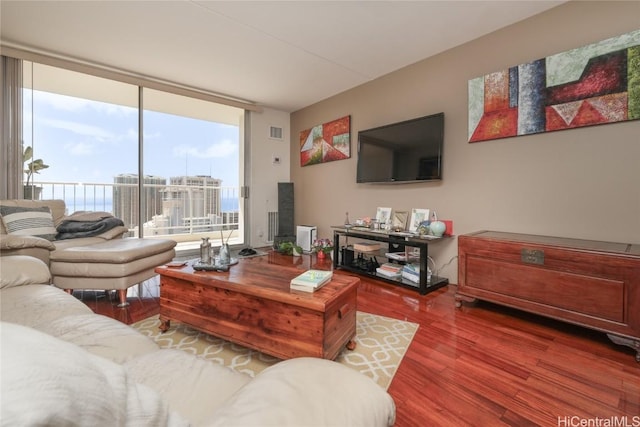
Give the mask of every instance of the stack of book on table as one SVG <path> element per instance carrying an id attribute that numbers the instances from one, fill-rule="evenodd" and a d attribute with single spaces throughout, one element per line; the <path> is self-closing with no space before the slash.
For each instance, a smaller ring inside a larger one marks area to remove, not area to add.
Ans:
<path id="1" fill-rule="evenodd" d="M 333 272 L 331 271 L 310 269 L 294 278 L 290 281 L 290 289 L 308 292 L 313 292 L 322 287 L 331 280 Z"/>
<path id="2" fill-rule="evenodd" d="M 379 275 L 389 278 L 393 278 L 396 279 L 401 277 L 403 266 L 399 264 L 391 263 L 384 263 L 377 268 L 376 271 Z"/>

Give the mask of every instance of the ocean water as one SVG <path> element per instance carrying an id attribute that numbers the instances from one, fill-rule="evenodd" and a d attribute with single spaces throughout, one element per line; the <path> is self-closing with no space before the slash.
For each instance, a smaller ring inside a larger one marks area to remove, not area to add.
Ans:
<path id="1" fill-rule="evenodd" d="M 77 198 L 64 198 L 68 213 L 72 213 L 78 211 L 101 211 L 113 213 L 113 201 L 110 199 L 97 199 L 81 198 L 75 197 Z M 235 198 L 223 198 L 221 201 L 221 208 L 223 212 L 238 212 L 239 208 L 239 200 Z"/>

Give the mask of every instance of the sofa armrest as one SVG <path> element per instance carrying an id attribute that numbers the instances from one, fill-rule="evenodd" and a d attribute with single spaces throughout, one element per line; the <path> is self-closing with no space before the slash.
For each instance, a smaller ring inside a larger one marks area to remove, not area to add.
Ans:
<path id="1" fill-rule="evenodd" d="M 0 250 L 3 251 L 17 250 L 21 249 L 40 248 L 50 250 L 50 251 L 55 250 L 55 244 L 47 239 L 33 236 L 28 236 L 7 234 L 3 234 L 0 238 Z"/>
<path id="2" fill-rule="evenodd" d="M 13 256 L 4 256 L 0 257 L 0 270 L 2 273 L 0 276 L 0 288 L 6 288 L 26 285 L 39 284 L 50 284 L 51 278 L 48 266 L 42 260 L 29 256 L 19 255 Z"/>
<path id="3" fill-rule="evenodd" d="M 1 234 L 0 237 L 0 257 L 23 255 L 34 257 L 41 260 L 48 265 L 50 253 L 56 249 L 55 243 L 42 238 L 31 236 L 25 236 Z"/>

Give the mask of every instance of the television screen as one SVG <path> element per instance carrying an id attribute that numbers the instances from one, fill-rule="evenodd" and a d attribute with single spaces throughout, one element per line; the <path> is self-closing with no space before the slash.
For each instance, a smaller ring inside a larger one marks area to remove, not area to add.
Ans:
<path id="1" fill-rule="evenodd" d="M 357 183 L 399 183 L 429 181 L 442 179 L 442 152 L 444 136 L 444 112 L 358 132 Z"/>

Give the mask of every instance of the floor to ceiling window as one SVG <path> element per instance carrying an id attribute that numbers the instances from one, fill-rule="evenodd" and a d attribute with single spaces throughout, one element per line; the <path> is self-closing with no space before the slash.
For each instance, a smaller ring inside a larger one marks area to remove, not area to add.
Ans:
<path id="1" fill-rule="evenodd" d="M 45 199 L 65 199 L 69 214 L 78 211 L 106 211 L 122 219 L 130 231 L 129 236 L 170 236 L 180 242 L 198 241 L 201 236 L 232 238 L 234 243 L 242 243 L 243 225 L 240 198 L 243 128 L 244 110 L 151 89 L 142 89 L 142 113 L 138 107 L 139 93 L 138 86 L 35 63 L 24 61 L 23 148 L 31 147 L 33 156 L 25 162 L 25 167 L 35 159 L 48 166 L 24 177 L 32 191 L 26 197 Z M 143 130 L 140 138 L 139 123 Z"/>
<path id="2" fill-rule="evenodd" d="M 242 150 L 244 110 L 191 98 L 145 88 L 143 92 L 144 164 L 144 190 L 147 203 L 144 209 L 151 220 L 144 224 L 145 228 L 144 235 L 170 233 L 178 240 L 194 235 L 211 236 L 239 243 L 241 238 L 242 219 L 239 187 L 243 185 L 240 164 Z"/>

